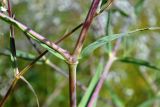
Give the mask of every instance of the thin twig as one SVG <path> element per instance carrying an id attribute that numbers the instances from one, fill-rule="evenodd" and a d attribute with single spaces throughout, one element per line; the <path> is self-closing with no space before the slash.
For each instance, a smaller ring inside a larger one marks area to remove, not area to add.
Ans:
<path id="1" fill-rule="evenodd" d="M 72 35 L 70 34 L 72 34 L 76 31 L 83 26 L 84 22 L 81 23 L 74 28 L 69 32 L 61 37 L 57 42 L 60 42 L 70 36 Z M 111 1 L 104 6 L 102 8 L 99 12 L 95 14 L 94 19 L 96 17 L 106 10 L 109 9 L 109 8 L 113 2 L 113 0 L 109 0 Z"/>
<path id="2" fill-rule="evenodd" d="M 11 85 L 7 91 L 7 92 L 4 97 L 0 102 L 0 107 L 4 107 L 3 106 L 7 99 L 10 94 L 14 88 L 17 82 L 17 81 L 18 80 L 14 79 L 11 84 Z"/>
<path id="3" fill-rule="evenodd" d="M 77 42 L 74 49 L 73 56 L 74 54 L 77 58 L 78 57 L 80 53 L 83 46 L 84 41 L 86 37 L 88 30 L 94 17 L 96 13 L 96 11 L 98 7 L 100 0 L 93 0 L 92 4 L 89 11 L 84 23 L 81 31 Z"/>
<path id="4" fill-rule="evenodd" d="M 103 84 L 106 79 L 107 73 L 108 75 L 109 70 L 111 67 L 116 58 L 115 58 L 117 50 L 119 46 L 119 44 L 121 40 L 120 38 L 117 42 L 115 47 L 113 51 L 110 53 L 108 62 L 107 63 L 105 66 L 104 71 L 102 74 L 100 79 L 93 93 L 93 95 L 92 95 L 90 100 L 88 104 L 88 107 L 93 107 L 94 103 L 97 98 L 100 91 L 100 89 L 101 89 Z"/>

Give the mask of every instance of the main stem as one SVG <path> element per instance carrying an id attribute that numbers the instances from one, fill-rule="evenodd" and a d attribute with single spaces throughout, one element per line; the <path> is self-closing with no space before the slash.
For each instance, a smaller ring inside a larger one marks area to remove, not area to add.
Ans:
<path id="1" fill-rule="evenodd" d="M 68 64 L 69 68 L 69 84 L 70 98 L 70 107 L 76 107 L 76 73 L 77 63 L 73 64 Z"/>

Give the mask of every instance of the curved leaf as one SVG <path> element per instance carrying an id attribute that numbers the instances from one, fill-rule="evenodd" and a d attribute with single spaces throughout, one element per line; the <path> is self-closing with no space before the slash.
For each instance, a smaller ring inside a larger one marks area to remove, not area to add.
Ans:
<path id="1" fill-rule="evenodd" d="M 90 83 L 88 88 L 80 102 L 78 106 L 79 107 L 87 107 L 87 104 L 92 94 L 94 89 L 95 89 L 95 85 L 96 86 L 99 79 L 103 70 L 103 65 L 100 63 L 98 66 L 98 67 L 95 74 Z"/>
<path id="2" fill-rule="evenodd" d="M 66 60 L 63 56 L 48 46 L 46 44 L 40 43 L 44 48 L 45 48 L 51 53 L 57 57 L 63 60 Z"/>
<path id="3" fill-rule="evenodd" d="M 138 33 L 137 32 L 147 31 L 160 30 L 160 27 L 147 27 L 149 28 L 144 28 L 138 29 L 131 31 L 123 33 L 115 34 L 113 34 L 106 36 L 103 37 L 90 44 L 86 47 L 84 48 L 81 55 L 84 56 L 91 54 L 94 50 L 106 44 L 106 43 L 110 43 L 109 42 L 119 38 L 121 37 L 130 36 L 132 36 L 128 34 Z"/>
<path id="4" fill-rule="evenodd" d="M 22 76 L 20 76 L 21 80 L 25 82 L 29 88 L 33 93 L 36 99 L 37 105 L 37 107 L 41 107 L 39 105 L 39 101 L 36 93 L 34 89 L 30 83 Z"/>
<path id="5" fill-rule="evenodd" d="M 135 64 L 138 65 L 143 66 L 157 70 L 160 70 L 160 68 L 159 68 L 155 65 L 150 63 L 150 62 L 143 60 L 130 57 L 124 57 L 126 58 L 121 58 L 117 59 L 117 60 L 122 62 Z"/>

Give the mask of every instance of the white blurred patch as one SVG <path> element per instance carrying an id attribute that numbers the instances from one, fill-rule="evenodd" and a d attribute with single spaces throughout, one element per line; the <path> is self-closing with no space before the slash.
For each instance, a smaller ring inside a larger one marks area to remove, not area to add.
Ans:
<path id="1" fill-rule="evenodd" d="M 133 7 L 130 2 L 127 0 L 115 0 L 113 6 L 114 4 L 114 7 L 122 11 L 126 14 L 131 18 L 133 19 L 131 20 L 135 20 L 136 17 L 134 9 L 134 5 Z"/>
<path id="2" fill-rule="evenodd" d="M 0 9 L 0 11 L 5 12 L 7 11 L 7 9 L 1 6 Z"/>
<path id="3" fill-rule="evenodd" d="M 75 11 L 81 10 L 80 6 L 79 5 L 76 1 L 70 0 L 58 0 L 57 4 L 58 6 L 58 10 L 61 11 L 65 11 L 71 9 L 77 10 Z"/>
<path id="4" fill-rule="evenodd" d="M 61 23 L 61 21 L 59 17 L 54 17 L 52 21 L 54 25 L 59 26 Z"/>
<path id="5" fill-rule="evenodd" d="M 107 13 L 105 12 L 103 12 L 103 13 L 94 19 L 92 26 L 93 32 L 94 30 L 94 35 L 97 36 L 101 36 L 105 35 L 105 31 L 107 22 L 107 18 L 105 17 L 107 17 Z"/>
<path id="6" fill-rule="evenodd" d="M 124 90 L 124 94 L 129 97 L 130 97 L 134 94 L 134 90 L 130 88 L 125 88 Z"/>
<path id="7" fill-rule="evenodd" d="M 112 71 L 108 73 L 107 80 L 109 81 L 113 81 L 118 84 L 121 83 L 121 79 L 123 79 L 127 78 L 127 75 L 125 71 L 118 71 L 114 72 L 116 71 Z"/>
<path id="8" fill-rule="evenodd" d="M 138 39 L 137 44 L 137 51 L 136 55 L 137 57 L 145 60 L 146 59 L 148 59 L 150 52 L 150 50 L 148 46 L 147 45 L 148 40 L 149 38 L 148 37 L 144 35 L 145 36 L 141 35 Z"/>

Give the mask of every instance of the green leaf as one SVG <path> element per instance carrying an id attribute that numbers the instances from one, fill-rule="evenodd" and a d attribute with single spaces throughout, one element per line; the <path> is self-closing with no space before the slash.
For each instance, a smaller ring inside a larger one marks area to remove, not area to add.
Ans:
<path id="1" fill-rule="evenodd" d="M 63 56 L 51 48 L 45 44 L 44 43 L 40 43 L 42 47 L 43 46 L 45 48 L 51 53 L 57 57 L 63 60 L 66 60 Z"/>
<path id="2" fill-rule="evenodd" d="M 137 107 L 152 107 L 153 103 L 156 101 L 160 101 L 160 96 L 153 98 L 145 101 L 141 104 Z"/>
<path id="3" fill-rule="evenodd" d="M 117 107 L 125 107 L 125 105 L 121 100 L 116 93 L 116 91 L 115 93 L 108 81 L 106 81 L 105 84 L 109 92 L 114 103 Z"/>
<path id="4" fill-rule="evenodd" d="M 134 64 L 141 66 L 143 66 L 157 70 L 160 70 L 160 68 L 159 68 L 153 64 L 150 63 L 150 62 L 143 60 L 130 57 L 126 57 L 122 58 L 118 58 L 117 60 L 122 62 Z"/>
<path id="5" fill-rule="evenodd" d="M 122 37 L 131 36 L 131 34 L 138 33 L 136 32 L 149 31 L 160 30 L 160 27 L 147 27 L 149 28 L 144 28 L 138 29 L 131 31 L 123 33 L 115 34 L 108 35 L 101 38 L 90 44 L 86 47 L 84 48 L 81 55 L 82 57 L 85 56 L 89 55 L 90 54 L 96 49 L 106 44 L 106 43 L 110 43 L 109 42 Z"/>
<path id="6" fill-rule="evenodd" d="M 39 101 L 36 93 L 34 89 L 30 83 L 22 76 L 21 77 L 20 76 L 21 80 L 25 82 L 30 90 L 32 91 L 36 99 L 37 105 L 37 107 L 41 107 L 39 105 Z"/>
<path id="7" fill-rule="evenodd" d="M 135 6 L 135 13 L 138 14 L 140 13 L 144 5 L 145 0 L 138 0 L 138 1 Z"/>
<path id="8" fill-rule="evenodd" d="M 101 6 L 101 7 L 107 3 L 109 1 L 107 0 L 100 0 L 102 1 Z"/>
<path id="9" fill-rule="evenodd" d="M 106 44 L 106 43 L 110 43 L 109 42 L 118 38 L 123 37 L 119 35 L 121 34 L 114 34 L 112 35 L 103 37 L 92 43 L 83 49 L 82 54 L 82 56 L 85 56 L 90 54 L 96 49 Z"/>
<path id="10" fill-rule="evenodd" d="M 100 77 L 103 70 L 103 65 L 100 63 L 98 66 L 98 67 L 95 74 L 90 83 L 88 88 L 80 102 L 78 106 L 79 107 L 86 107 L 89 100 L 95 88 Z"/>
<path id="11" fill-rule="evenodd" d="M 54 50 L 49 46 L 38 39 L 36 38 L 31 34 L 26 32 L 27 36 L 28 35 L 33 39 L 39 43 L 39 44 L 50 52 L 57 57 L 63 60 L 65 60 L 65 58 L 60 54 Z"/>
<path id="12" fill-rule="evenodd" d="M 27 32 L 25 32 L 26 34 L 30 36 L 30 37 L 36 41 L 43 47 L 49 51 L 51 53 L 57 57 L 63 60 L 65 60 L 65 58 L 60 54 L 54 50 L 49 46 L 38 39 L 36 38 L 31 34 Z M 19 28 L 20 28 L 20 27 L 19 26 Z"/>

